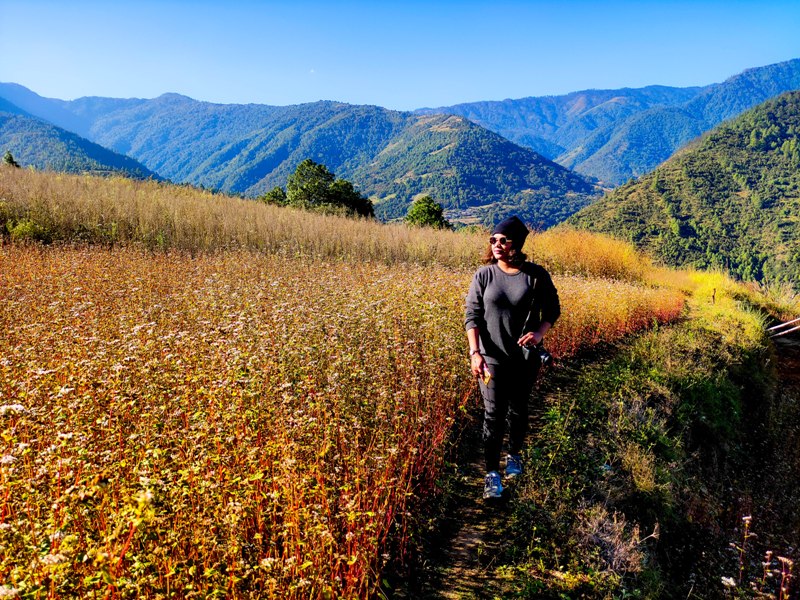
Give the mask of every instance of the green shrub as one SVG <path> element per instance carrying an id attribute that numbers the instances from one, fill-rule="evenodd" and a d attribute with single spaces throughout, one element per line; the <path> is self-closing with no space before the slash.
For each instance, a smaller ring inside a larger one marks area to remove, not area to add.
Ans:
<path id="1" fill-rule="evenodd" d="M 17 222 L 7 221 L 6 227 L 13 241 L 34 241 L 44 243 L 52 243 L 52 234 L 47 228 L 30 219 L 23 219 Z"/>

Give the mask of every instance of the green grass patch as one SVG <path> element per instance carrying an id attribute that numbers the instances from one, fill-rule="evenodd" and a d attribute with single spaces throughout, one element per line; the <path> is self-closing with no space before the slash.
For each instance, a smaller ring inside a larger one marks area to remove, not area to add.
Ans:
<path id="1" fill-rule="evenodd" d="M 610 359 L 579 366 L 571 365 L 552 376 L 545 414 L 528 452 L 528 473 L 518 488 L 512 518 L 507 534 L 515 541 L 504 557 L 506 568 L 515 571 L 513 596 L 533 598 L 644 598 L 685 597 L 699 576 L 718 588 L 721 565 L 703 567 L 707 571 L 690 576 L 690 571 L 703 564 L 703 550 L 714 547 L 725 500 L 725 482 L 729 471 L 742 462 L 742 443 L 746 427 L 743 417 L 751 403 L 769 394 L 765 358 L 768 351 L 766 339 L 727 335 L 717 330 L 719 325 L 698 315 L 679 324 L 646 332 L 627 341 Z M 739 321 L 745 331 L 752 314 L 744 310 L 727 310 L 728 318 Z"/>

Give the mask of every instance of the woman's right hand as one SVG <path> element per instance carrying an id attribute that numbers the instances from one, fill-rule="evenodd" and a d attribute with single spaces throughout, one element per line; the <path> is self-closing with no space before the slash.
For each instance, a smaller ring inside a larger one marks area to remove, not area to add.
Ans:
<path id="1" fill-rule="evenodd" d="M 476 352 L 477 353 L 472 354 L 470 359 L 471 363 L 471 370 L 474 376 L 479 377 L 483 377 L 486 364 L 484 359 L 481 354 Z"/>

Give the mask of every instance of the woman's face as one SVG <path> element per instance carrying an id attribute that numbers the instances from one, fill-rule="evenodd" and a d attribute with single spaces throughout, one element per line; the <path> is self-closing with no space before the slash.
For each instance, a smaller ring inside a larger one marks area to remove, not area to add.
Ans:
<path id="1" fill-rule="evenodd" d="M 501 234 L 493 234 L 490 239 L 492 254 L 495 259 L 499 261 L 508 261 L 512 254 L 513 254 L 512 243 L 507 237 Z"/>

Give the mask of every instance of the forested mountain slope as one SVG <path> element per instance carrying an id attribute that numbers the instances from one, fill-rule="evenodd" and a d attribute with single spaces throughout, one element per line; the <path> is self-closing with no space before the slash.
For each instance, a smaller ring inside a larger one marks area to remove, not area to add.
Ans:
<path id="1" fill-rule="evenodd" d="M 651 86 L 639 89 L 587 90 L 573 92 L 565 95 L 536 97 L 467 103 L 433 109 L 427 108 L 416 111 L 425 114 L 447 113 L 461 115 L 517 143 L 530 147 L 551 159 L 555 159 L 580 145 L 595 132 L 623 121 L 631 116 L 655 107 L 680 105 L 697 95 L 703 88 L 680 88 L 661 86 Z"/>
<path id="2" fill-rule="evenodd" d="M 382 200 L 376 207 L 378 215 L 391 218 L 405 214 L 408 198 L 425 192 L 446 200 L 446 206 L 462 217 L 472 217 L 482 221 L 495 222 L 512 213 L 518 214 L 528 222 L 544 228 L 554 225 L 588 204 L 597 197 L 594 186 L 584 178 L 550 161 L 530 150 L 517 145 L 460 117 L 435 115 L 420 118 L 404 130 L 373 160 L 354 171 L 352 177 Z"/>
<path id="3" fill-rule="evenodd" d="M 6 100 L 0 99 L 0 154 L 10 151 L 17 162 L 22 166 L 31 165 L 40 170 L 47 170 L 82 173 L 118 174 L 140 179 L 145 178 L 159 178 L 158 176 L 133 159 L 91 142 L 73 133 L 29 115 L 22 110 Z"/>
<path id="4" fill-rule="evenodd" d="M 626 238 L 671 265 L 691 265 L 702 268 L 722 267 L 745 279 L 788 282 L 797 287 L 800 280 L 800 127 L 800 92 L 790 92 L 762 104 L 712 131 L 646 176 L 616 189 L 601 200 L 572 217 L 569 222 L 578 226 Z"/>
<path id="5" fill-rule="evenodd" d="M 516 142 L 530 147 L 564 166 L 612 185 L 617 185 L 648 172 L 689 141 L 725 120 L 784 92 L 800 89 L 800 58 L 747 70 L 720 83 L 703 87 L 679 88 L 652 86 L 639 89 L 589 90 L 560 96 L 473 103 L 423 110 L 427 113 L 438 112 L 461 115 Z"/>

